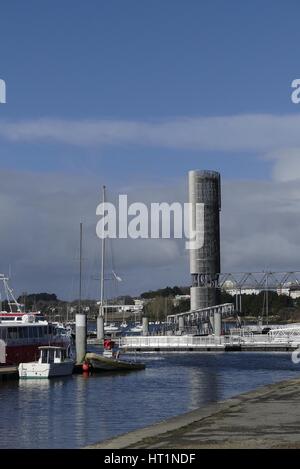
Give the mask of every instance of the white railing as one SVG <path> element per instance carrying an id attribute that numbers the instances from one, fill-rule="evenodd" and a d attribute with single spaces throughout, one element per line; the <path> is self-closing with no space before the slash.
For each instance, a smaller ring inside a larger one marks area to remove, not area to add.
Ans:
<path id="1" fill-rule="evenodd" d="M 291 324 L 273 325 L 270 326 L 272 331 L 274 330 L 283 329 L 294 329 L 296 328 L 300 329 L 300 323 L 289 323 Z"/>
<path id="2" fill-rule="evenodd" d="M 150 349 L 189 349 L 187 348 L 199 349 L 209 347 L 223 348 L 229 345 L 233 346 L 237 345 L 268 346 L 281 344 L 289 346 L 292 343 L 300 343 L 300 334 L 293 334 L 282 336 L 267 334 L 252 335 L 246 336 L 191 336 L 186 335 L 182 336 L 126 336 L 120 339 L 120 346 L 126 349 L 138 349 L 140 348 L 145 350 Z"/>
<path id="3" fill-rule="evenodd" d="M 287 327 L 269 330 L 268 334 L 273 340 L 276 339 L 280 338 L 287 339 L 293 339 L 293 340 L 298 337 L 300 340 L 300 329 L 299 324 L 297 328 L 297 326 L 293 327 Z"/>
<path id="4" fill-rule="evenodd" d="M 121 346 L 128 348 L 191 348 L 213 346 L 224 346 L 224 336 L 219 337 L 209 336 L 202 337 L 196 336 L 142 336 L 136 337 L 130 336 L 126 336 L 121 339 Z"/>
<path id="5" fill-rule="evenodd" d="M 207 320 L 215 314 L 213 313 L 221 313 L 222 317 L 231 316 L 234 314 L 234 307 L 233 303 L 223 303 L 225 304 L 217 305 L 213 306 L 196 310 L 179 313 L 172 315 L 167 315 L 167 322 L 170 324 L 178 323 L 180 317 L 185 319 L 188 322 L 199 321 L 203 321 Z"/>

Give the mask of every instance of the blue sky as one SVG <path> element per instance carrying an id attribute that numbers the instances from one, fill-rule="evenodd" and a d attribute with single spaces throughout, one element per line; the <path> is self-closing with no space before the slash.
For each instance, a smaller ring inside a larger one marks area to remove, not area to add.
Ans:
<path id="1" fill-rule="evenodd" d="M 297 15 L 300 7 L 297 1 L 289 1 L 287 5 L 280 1 L 189 1 L 175 0 L 157 1 L 89 1 L 84 3 L 78 1 L 44 2 L 29 0 L 25 2 L 13 1 L 1 3 L 0 44 L 1 63 L 0 74 L 7 82 L 8 104 L 0 108 L 0 118 L 15 119 L 34 119 L 41 118 L 137 120 L 164 119 L 179 117 L 215 116 L 248 113 L 299 113 L 298 108 L 290 101 L 290 84 L 293 78 L 298 76 L 296 51 L 299 34 Z M 159 160 L 162 173 L 170 168 L 170 160 L 174 160 L 174 170 L 177 175 L 198 163 L 199 159 L 204 166 L 211 163 L 232 177 L 253 174 L 248 158 L 236 158 L 230 168 L 212 152 L 208 155 L 203 152 L 191 152 L 183 158 L 172 152 L 153 150 L 130 148 L 105 148 L 105 158 L 120 161 L 122 171 L 128 167 L 126 159 L 129 158 L 130 174 L 133 166 L 140 166 L 142 171 L 153 171 L 153 158 Z M 63 150 L 65 157 L 52 145 L 42 149 L 37 145 L 17 145 L 12 148 L 3 147 L 7 156 L 4 165 L 30 168 L 34 170 L 69 169 L 69 160 L 75 156 L 77 168 L 85 166 L 88 159 L 92 165 L 109 171 L 116 165 L 104 162 L 97 151 L 86 149 L 78 152 L 73 148 Z M 267 175 L 268 165 L 261 163 L 261 171 Z"/>
<path id="2" fill-rule="evenodd" d="M 294 109 L 288 99 L 290 82 L 297 74 L 297 44 L 299 36 L 298 20 L 299 6 L 298 1 L 255 1 L 251 2 L 227 1 L 168 0 L 164 1 L 95 1 L 81 2 L 76 0 L 57 2 L 24 1 L 12 0 L 1 4 L 1 73 L 7 81 L 9 90 L 9 105 L 5 110 L 5 116 L 22 118 L 47 116 L 60 117 L 98 117 L 143 119 L 185 115 L 191 116 L 257 112 L 289 112 Z"/>
<path id="3" fill-rule="evenodd" d="M 109 0 L 70 1 L 6 0 L 0 6 L 0 77 L 7 83 L 7 103 L 0 106 L 0 164 L 3 207 L 1 217 L 7 230 L 18 231 L 18 221 L 12 215 L 22 203 L 23 227 L 31 240 L 39 230 L 44 233 L 60 218 L 63 200 L 78 186 L 78 192 L 73 194 L 74 208 L 85 195 L 91 203 L 87 229 L 92 237 L 97 220 L 93 218 L 100 187 L 104 182 L 116 193 L 127 188 L 138 197 L 143 197 L 143 188 L 156 187 L 163 199 L 163 188 L 169 187 L 174 198 L 184 198 L 184 189 L 175 189 L 186 185 L 186 171 L 194 168 L 219 170 L 231 196 L 238 187 L 245 190 L 240 181 L 250 181 L 249 191 L 257 184 L 263 201 L 271 184 L 279 198 L 288 191 L 283 185 L 300 178 L 300 166 L 298 162 L 300 105 L 291 103 L 291 81 L 300 76 L 297 52 L 300 37 L 299 22 L 300 4 L 295 0 L 286 2 L 275 0 L 244 2 L 237 0 L 163 0 Z M 75 268 L 68 260 L 69 252 L 60 267 L 63 277 L 57 282 L 51 259 L 37 254 L 37 242 L 46 249 L 46 241 L 41 234 L 33 244 L 25 243 L 22 237 L 14 239 L 0 231 L 0 241 L 6 254 L 2 256 L 1 269 L 5 271 L 9 262 L 14 266 L 16 288 L 31 290 L 52 289 L 65 297 L 70 274 Z M 125 275 L 139 265 L 136 276 L 121 288 L 134 292 L 171 283 L 188 284 L 188 265 L 182 266 L 181 254 L 169 270 L 176 273 L 171 277 L 162 269 L 160 274 L 141 257 L 123 265 Z M 232 236 L 224 215 L 224 233 L 229 233 L 224 265 L 227 269 L 260 268 L 271 263 L 272 255 L 251 265 L 239 249 L 239 262 L 230 264 Z M 47 188 L 56 187 L 56 203 L 42 222 L 44 208 L 40 192 L 46 189 L 36 184 L 37 180 L 47 181 Z M 81 212 L 74 209 L 65 234 L 76 245 L 76 224 L 85 214 L 83 207 Z M 22 260 L 14 254 L 13 243 L 24 246 Z M 274 266 L 278 269 L 291 266 L 288 261 L 278 260 Z M 256 232 L 266 233 L 266 227 L 258 223 Z M 8 177 L 16 183 L 10 186 L 3 183 Z M 295 200 L 295 188 L 289 198 L 292 205 Z M 47 243 L 56 243 L 55 237 L 47 239 Z M 291 252 L 296 247 L 291 239 Z M 144 269 L 141 282 L 141 263 Z M 244 117 L 251 116 L 250 124 Z"/>

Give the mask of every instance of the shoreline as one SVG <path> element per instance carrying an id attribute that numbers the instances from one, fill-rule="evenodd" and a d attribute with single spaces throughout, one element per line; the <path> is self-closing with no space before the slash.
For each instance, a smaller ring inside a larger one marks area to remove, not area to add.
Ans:
<path id="1" fill-rule="evenodd" d="M 162 449 L 239 448 L 300 448 L 300 377 L 266 385 L 253 390 L 222 401 L 217 402 L 143 428 L 126 433 L 101 442 L 86 446 L 85 449 L 133 449 L 146 448 L 153 449 L 158 448 Z"/>

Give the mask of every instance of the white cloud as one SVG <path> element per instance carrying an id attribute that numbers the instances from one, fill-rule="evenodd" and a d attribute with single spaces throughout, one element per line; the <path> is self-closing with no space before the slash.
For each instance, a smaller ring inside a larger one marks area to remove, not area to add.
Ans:
<path id="1" fill-rule="evenodd" d="M 300 187 L 298 182 L 281 182 L 249 181 L 237 182 L 223 183 L 222 235 L 222 271 L 260 271 L 268 268 L 276 270 L 300 270 L 300 253 L 298 248 L 300 236 L 300 219 L 299 215 L 300 205 Z"/>
<path id="2" fill-rule="evenodd" d="M 0 126 L 0 136 L 11 141 L 20 142 L 49 141 L 81 146 L 90 145 L 122 145 L 127 144 L 179 148 L 224 151 L 245 151 L 266 152 L 283 148 L 300 146 L 300 115 L 243 114 L 245 115 L 189 118 L 183 118 L 155 121 L 95 120 L 81 120 L 41 119 L 15 122 L 1 121 Z"/>
<path id="3" fill-rule="evenodd" d="M 95 233 L 97 220 L 96 207 L 99 201 L 99 181 L 94 177 L 79 177 L 56 174 L 39 174 L 15 172 L 8 173 L 1 171 L 0 176 L 0 217 L 1 221 L 0 240 L 1 250 L 0 271 L 8 272 L 8 265 L 12 264 L 13 280 L 18 292 L 50 291 L 64 297 L 76 297 L 78 290 L 78 267 L 79 222 L 84 222 L 84 255 L 85 295 L 92 296 L 99 294 L 99 282 L 93 279 L 100 273 L 100 242 Z M 276 270 L 300 270 L 300 252 L 299 248 L 300 230 L 300 186 L 298 181 L 223 181 L 222 188 L 223 199 L 221 217 L 222 271 L 257 271 L 269 268 Z M 119 293 L 135 293 L 168 285 L 189 284 L 189 271 L 188 254 L 184 247 L 184 241 L 170 240 L 114 240 L 113 247 L 115 264 L 114 269 L 124 280 L 118 285 Z M 141 201 L 147 203 L 154 201 L 186 201 L 185 179 L 173 183 L 152 187 L 140 181 L 140 187 L 129 188 L 129 201 Z M 110 187 L 110 193 L 117 193 L 116 188 Z M 108 258 L 110 258 L 110 249 L 108 245 Z"/>
<path id="4" fill-rule="evenodd" d="M 101 242 L 96 236 L 96 208 L 99 202 L 99 182 L 96 177 L 90 175 L 86 178 L 55 173 L 51 174 L 16 172 L 1 171 L 0 176 L 0 217 L 1 221 L 0 240 L 1 249 L 0 272 L 7 273 L 9 264 L 12 266 L 13 282 L 18 292 L 52 291 L 65 298 L 78 296 L 79 222 L 83 221 L 84 235 L 84 295 L 94 297 L 99 296 L 99 281 L 94 280 L 100 273 Z M 142 289 L 158 287 L 164 283 L 166 276 L 175 283 L 189 271 L 187 263 L 179 265 L 178 260 L 182 255 L 179 243 L 174 240 L 128 240 L 115 240 L 107 245 L 107 270 L 112 268 L 111 245 L 113 246 L 115 264 L 113 269 L 119 273 L 124 281 L 119 286 L 119 293 L 134 292 L 138 293 Z M 150 190 L 143 196 L 143 191 L 130 189 L 129 194 L 131 200 L 143 200 L 147 203 L 150 199 Z M 156 197 L 165 196 L 162 188 L 157 187 Z M 116 294 L 111 287 L 111 282 L 107 282 L 108 294 Z M 117 193 L 111 187 L 110 192 Z"/>
<path id="5" fill-rule="evenodd" d="M 273 160 L 272 176 L 275 181 L 284 182 L 292 181 L 300 179 L 300 146 L 297 148 L 282 148 L 278 150 L 266 155 L 266 159 Z"/>

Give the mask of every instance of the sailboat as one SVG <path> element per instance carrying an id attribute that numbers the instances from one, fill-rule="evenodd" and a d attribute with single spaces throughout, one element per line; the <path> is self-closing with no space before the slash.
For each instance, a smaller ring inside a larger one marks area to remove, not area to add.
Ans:
<path id="1" fill-rule="evenodd" d="M 145 368 L 145 364 L 139 362 L 135 362 L 124 360 L 119 359 L 120 351 L 116 350 L 115 343 L 112 339 L 104 339 L 103 343 L 104 349 L 103 354 L 91 353 L 87 353 L 85 356 L 85 361 L 93 371 L 113 371 L 128 370 L 126 371 L 135 370 L 140 370 Z M 101 287 L 100 314 L 103 318 L 104 304 L 104 276 L 105 254 L 105 239 L 103 235 L 102 240 L 102 252 L 101 275 Z M 105 201 L 106 197 L 106 189 L 103 185 L 103 204 Z"/>

